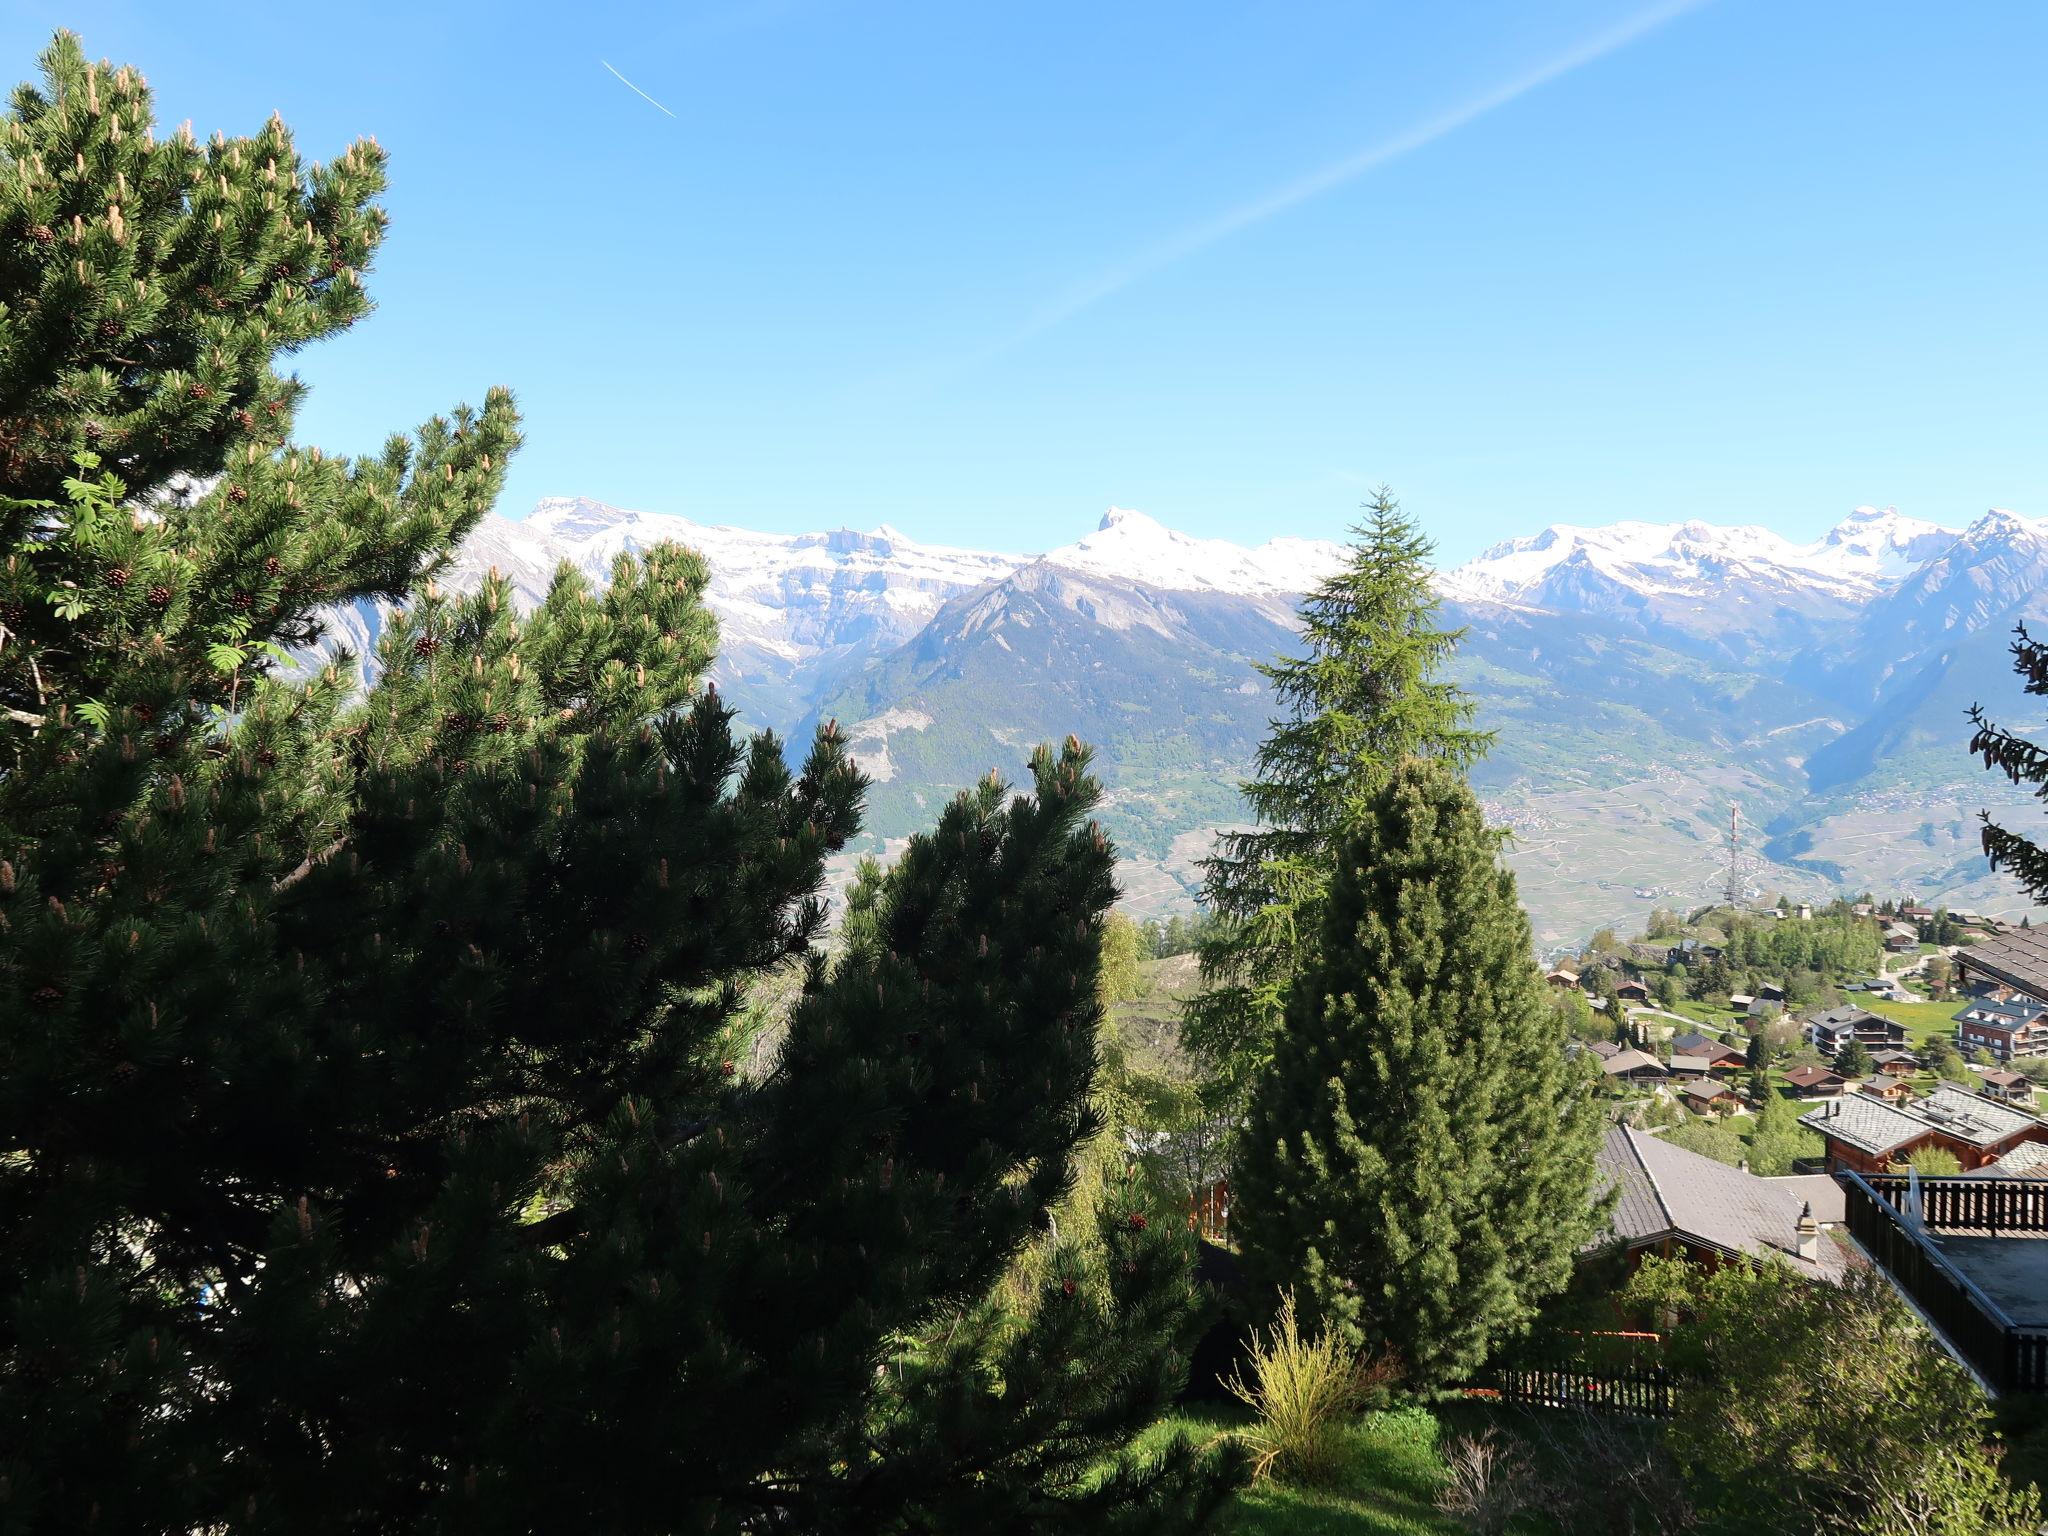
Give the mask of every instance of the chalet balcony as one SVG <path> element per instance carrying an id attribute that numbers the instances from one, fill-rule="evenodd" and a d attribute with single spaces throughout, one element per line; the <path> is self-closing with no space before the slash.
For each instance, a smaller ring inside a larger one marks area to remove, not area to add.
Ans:
<path id="1" fill-rule="evenodd" d="M 1920 1179 L 1915 1210 L 1907 1176 L 1838 1173 L 1846 1194 L 1846 1226 L 1863 1252 L 1909 1296 L 1950 1349 L 1995 1392 L 2048 1393 L 2048 1180 L 1956 1177 Z"/>

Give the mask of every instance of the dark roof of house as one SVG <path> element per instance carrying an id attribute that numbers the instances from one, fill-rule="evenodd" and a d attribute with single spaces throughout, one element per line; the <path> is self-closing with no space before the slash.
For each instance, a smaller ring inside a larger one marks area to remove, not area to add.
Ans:
<path id="1" fill-rule="evenodd" d="M 1903 1029 L 1902 1025 L 1884 1016 L 1857 1005 L 1844 1004 L 1810 1016 L 1808 1022 L 1814 1025 L 1832 1028 L 1853 1027 L 1866 1021 L 1874 1021 L 1891 1029 Z"/>
<path id="2" fill-rule="evenodd" d="M 1693 1055 L 1742 1054 L 1723 1042 L 1698 1031 L 1689 1031 L 1673 1038 L 1671 1045 L 1674 1054 Z"/>
<path id="3" fill-rule="evenodd" d="M 1819 1066 L 1803 1066 L 1789 1070 L 1786 1074 L 1787 1080 L 1796 1087 L 1808 1087 L 1831 1080 L 1838 1082 L 1846 1081 L 1839 1074 L 1827 1068 Z"/>
<path id="4" fill-rule="evenodd" d="M 1702 1079 L 1686 1083 L 1681 1090 L 1683 1094 L 1698 1098 L 1709 1099 L 1732 1095 L 1732 1091 L 1725 1082 L 1713 1079 Z"/>
<path id="5" fill-rule="evenodd" d="M 1869 1052 L 1874 1063 L 1882 1064 L 1894 1062 L 1911 1063 L 1917 1062 L 1917 1058 L 1913 1052 L 1904 1049 L 1886 1047 Z"/>
<path id="6" fill-rule="evenodd" d="M 1609 1075 L 1619 1075 L 1638 1070 L 1649 1069 L 1661 1073 L 1666 1069 L 1655 1058 L 1638 1049 L 1630 1048 L 1621 1051 L 1603 1061 L 1601 1070 Z"/>
<path id="7" fill-rule="evenodd" d="M 2010 929 L 1960 951 L 1960 958 L 1968 970 L 1993 975 L 2033 997 L 2048 999 L 2048 926 L 2040 929 Z"/>
<path id="8" fill-rule="evenodd" d="M 2040 1005 L 2032 1002 L 1989 998 L 1972 998 L 1951 1017 L 1957 1022 L 1973 1022 L 1987 1024 L 2002 1028 L 2016 1028 L 2031 1022 L 2042 1012 Z"/>
<path id="9" fill-rule="evenodd" d="M 1986 1070 L 1981 1075 L 1984 1084 L 2000 1087 L 2010 1087 L 2030 1082 L 2025 1075 L 2017 1072 L 2001 1070 Z"/>
<path id="10" fill-rule="evenodd" d="M 1648 1133 L 1617 1125 L 1608 1131 L 1597 1156 L 1601 1189 L 1613 1189 L 1618 1197 L 1610 1220 L 1613 1233 L 1631 1246 L 1671 1235 L 1730 1253 L 1771 1254 L 1785 1258 L 1797 1270 L 1838 1281 L 1848 1264 L 1840 1246 L 1823 1238 L 1816 1262 L 1797 1258 L 1797 1222 L 1810 1197 L 1791 1180 L 1767 1180 L 1666 1142 Z M 1827 1220 L 1816 1205 L 1816 1220 Z"/>
<path id="11" fill-rule="evenodd" d="M 1625 1048 L 1615 1042 L 1610 1040 L 1598 1040 L 1590 1043 L 1585 1047 L 1594 1054 L 1604 1060 L 1619 1054 Z"/>

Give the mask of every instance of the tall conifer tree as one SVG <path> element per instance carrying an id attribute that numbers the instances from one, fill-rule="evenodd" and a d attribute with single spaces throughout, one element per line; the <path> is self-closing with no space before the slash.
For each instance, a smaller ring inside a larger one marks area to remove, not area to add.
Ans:
<path id="1" fill-rule="evenodd" d="M 1970 719 L 1976 727 L 1968 748 L 1990 769 L 2001 773 L 2016 785 L 2026 788 L 2039 800 L 2048 801 L 2048 750 L 2029 737 L 1992 722 L 1980 705 L 1972 705 Z M 2008 869 L 2035 901 L 2048 901 L 2048 850 L 2025 834 L 1992 821 L 1989 812 L 1983 812 L 1981 842 L 1992 869 Z M 2036 640 L 2022 623 L 2010 648 L 2026 694 L 2048 697 L 2048 644 Z M 2023 915 L 2022 926 L 2028 926 L 2029 918 Z"/>
<path id="2" fill-rule="evenodd" d="M 1258 825 L 1224 835 L 1206 866 L 1202 900 L 1220 920 L 1199 949 L 1205 991 L 1189 1003 L 1184 1025 L 1185 1042 L 1208 1066 L 1224 1099 L 1234 1102 L 1268 1052 L 1291 983 L 1317 940 L 1334 852 L 1395 766 L 1408 757 L 1439 758 L 1461 769 L 1485 754 L 1492 735 L 1473 728 L 1475 702 L 1440 675 L 1464 631 L 1440 628 L 1428 561 L 1433 546 L 1383 487 L 1368 504 L 1346 566 L 1307 596 L 1303 605 L 1304 653 L 1261 668 L 1281 709 L 1241 791 Z"/>
<path id="3" fill-rule="evenodd" d="M 0 1529 L 122 1532 L 1187 1530 L 1214 1508 L 1227 1470 L 1179 1443 L 1142 1462 L 1126 1446 L 1173 1393 L 1188 1309 L 1186 1233 L 1109 1209 L 1093 1276 L 1064 1253 L 1022 1315 L 994 1316 L 984 1298 L 1063 1192 L 1092 1120 L 1098 950 L 1113 874 L 1082 749 L 1039 753 L 1026 796 L 986 782 L 856 893 L 840 960 L 819 955 L 825 859 L 857 831 L 863 782 L 829 726 L 794 772 L 771 737 L 745 738 L 702 676 L 715 643 L 700 559 L 669 545 L 617 562 L 602 592 L 565 566 L 537 611 L 517 616 L 504 580 L 456 598 L 429 579 L 495 497 L 518 424 L 504 392 L 353 462 L 290 442 L 296 386 L 272 361 L 366 311 L 359 275 L 381 236 L 382 154 L 369 142 L 308 168 L 276 119 L 248 139 L 154 138 L 145 84 L 59 38 L 0 122 L 0 1338 Z M 787 1040 L 764 1081 L 736 1073 L 733 1042 L 751 984 L 782 965 L 804 971 Z M 282 658 L 318 639 L 326 609 L 388 599 L 374 686 L 356 695 L 347 658 L 298 674 Z"/>
<path id="4" fill-rule="evenodd" d="M 1284 1025 L 1253 1089 L 1234 1212 L 1250 1274 L 1265 1296 L 1293 1284 L 1316 1319 L 1364 1349 L 1391 1353 L 1415 1385 L 1434 1386 L 1469 1372 L 1568 1280 L 1576 1253 L 1598 1224 L 1591 1184 L 1599 1118 L 1589 1074 L 1564 1052 L 1563 1026 L 1545 994 L 1512 875 L 1498 863 L 1500 835 L 1486 827 L 1472 793 L 1448 765 L 1407 762 L 1371 797 L 1339 851 L 1316 958 L 1292 987 Z"/>

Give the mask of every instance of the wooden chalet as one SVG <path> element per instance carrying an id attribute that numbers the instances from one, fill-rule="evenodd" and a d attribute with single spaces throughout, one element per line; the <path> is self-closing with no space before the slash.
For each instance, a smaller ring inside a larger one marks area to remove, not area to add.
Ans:
<path id="1" fill-rule="evenodd" d="M 1617 1242 L 1625 1247 L 1632 1269 L 1646 1253 L 1686 1258 L 1710 1268 L 1737 1257 L 1776 1257 L 1811 1278 L 1838 1283 L 1849 1265 L 1845 1250 L 1820 1229 L 1843 1221 L 1843 1196 L 1833 1180 L 1822 1177 L 1765 1179 L 1673 1145 L 1647 1132 L 1616 1125 L 1607 1132 L 1597 1156 L 1596 1193 L 1615 1195 L 1608 1232 L 1591 1247 L 1602 1250 Z"/>
<path id="2" fill-rule="evenodd" d="M 2034 1082 L 2023 1074 L 2008 1070 L 1993 1069 L 1982 1072 L 1979 1091 L 1986 1097 L 2025 1108 L 2031 1108 L 2034 1102 Z"/>
<path id="3" fill-rule="evenodd" d="M 1786 1079 L 1796 1096 L 1804 1098 L 1831 1097 L 1845 1092 L 1847 1081 L 1843 1076 L 1824 1066 L 1801 1066 L 1786 1072 Z"/>
<path id="4" fill-rule="evenodd" d="M 1601 1066 L 1603 1074 L 1608 1077 L 1633 1082 L 1647 1082 L 1659 1080 L 1667 1076 L 1667 1070 L 1656 1058 L 1638 1049 L 1626 1048 L 1603 1060 Z"/>
<path id="5" fill-rule="evenodd" d="M 1887 1173 L 1924 1147 L 1942 1147 L 1955 1155 L 1964 1172 L 1982 1167 L 2027 1142 L 2048 1143 L 2048 1121 L 1947 1083 L 1923 1099 L 1893 1103 L 1863 1092 L 1834 1097 L 1801 1116 L 1800 1123 L 1822 1135 L 1827 1147 L 1827 1172 Z"/>
<path id="6" fill-rule="evenodd" d="M 1728 1114 L 1740 1107 L 1740 1099 L 1725 1081 L 1703 1077 L 1686 1082 L 1679 1091 L 1679 1099 L 1688 1109 L 1698 1113 Z"/>
<path id="7" fill-rule="evenodd" d="M 1912 1097 L 1911 1090 L 1903 1078 L 1880 1071 L 1865 1079 L 1859 1080 L 1850 1085 L 1860 1094 L 1889 1102 L 1900 1102 Z"/>
<path id="8" fill-rule="evenodd" d="M 1811 1016 L 1804 1022 L 1807 1039 L 1823 1054 L 1831 1058 L 1852 1039 L 1873 1052 L 1883 1049 L 1902 1049 L 1907 1045 L 1908 1031 L 1905 1025 L 1856 1005 L 1842 1005 Z"/>
<path id="9" fill-rule="evenodd" d="M 2000 988 L 2003 995 L 1974 996 L 1953 1016 L 1957 1026 L 1957 1041 L 1961 1050 L 1984 1049 L 2001 1062 L 2048 1053 L 2048 1011 L 2030 995 Z"/>

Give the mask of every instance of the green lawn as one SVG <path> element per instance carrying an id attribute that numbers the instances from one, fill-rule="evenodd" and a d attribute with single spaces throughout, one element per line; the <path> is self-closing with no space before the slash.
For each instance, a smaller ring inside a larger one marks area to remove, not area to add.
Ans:
<path id="1" fill-rule="evenodd" d="M 1915 1049 L 1923 1047 L 1935 1036 L 1947 1035 L 1952 1039 L 1955 1031 L 1954 1015 L 1962 1005 L 1960 1001 L 1894 1003 L 1875 1000 L 1865 1005 L 1873 1012 L 1907 1026 L 1910 1039 Z"/>
<path id="2" fill-rule="evenodd" d="M 1453 1536 L 1463 1528 L 1439 1513 L 1433 1503 L 1445 1475 L 1436 1416 L 1419 1407 L 1364 1415 L 1351 1432 L 1353 1460 L 1343 1483 L 1328 1490 L 1295 1489 L 1268 1481 L 1241 1493 L 1215 1529 L 1227 1536 Z M 1184 1429 L 1197 1444 L 1206 1443 L 1244 1421 L 1240 1417 L 1219 1412 L 1176 1416 L 1153 1429 L 1155 1437 Z"/>

